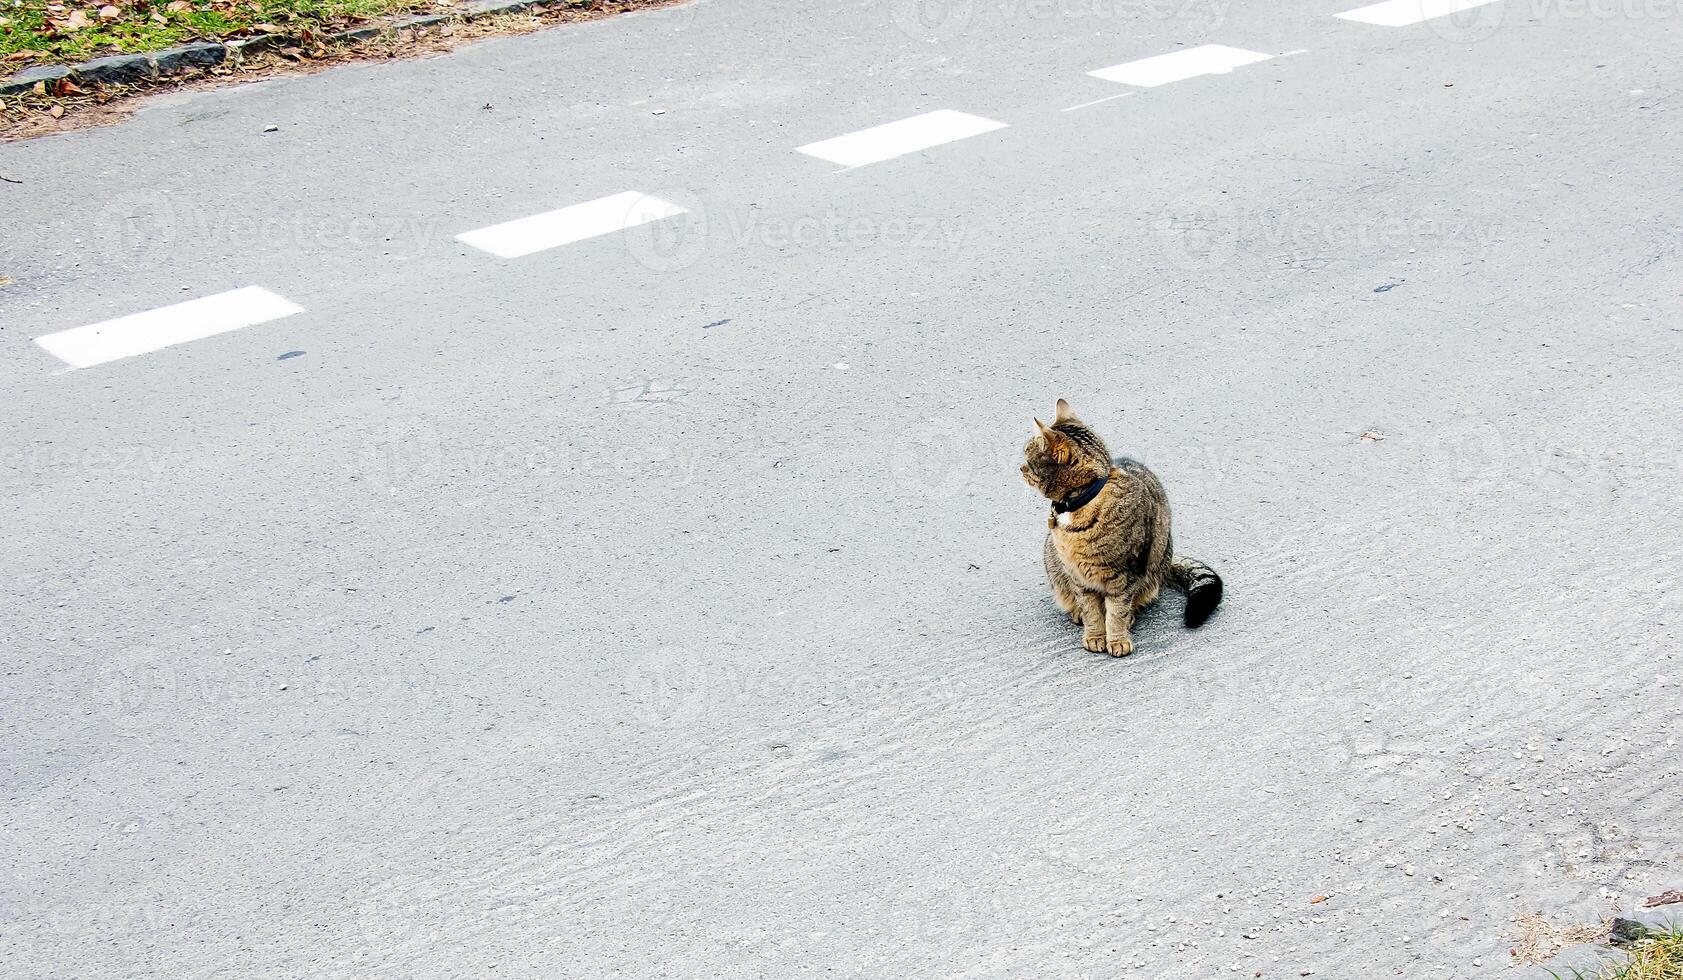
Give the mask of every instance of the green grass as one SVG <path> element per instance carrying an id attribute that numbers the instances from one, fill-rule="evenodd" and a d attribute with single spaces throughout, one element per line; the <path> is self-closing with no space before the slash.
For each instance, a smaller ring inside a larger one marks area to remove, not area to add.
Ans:
<path id="1" fill-rule="evenodd" d="M 150 51 L 194 40 L 221 40 L 271 32 L 270 27 L 279 27 L 281 33 L 295 34 L 307 29 L 319 34 L 387 14 L 450 6 L 433 0 L 173 0 L 130 0 L 112 4 L 117 16 L 101 18 L 99 0 L 52 2 L 45 0 L 0 0 L 0 67 L 0 77 L 35 64 L 79 62 L 107 54 Z"/>
<path id="2" fill-rule="evenodd" d="M 1593 974 L 1576 970 L 1571 978 L 1564 978 L 1555 973 L 1557 980 L 1683 980 L 1683 929 L 1666 933 L 1652 933 L 1646 938 L 1638 941 L 1630 950 L 1630 961 L 1605 966 Z"/>

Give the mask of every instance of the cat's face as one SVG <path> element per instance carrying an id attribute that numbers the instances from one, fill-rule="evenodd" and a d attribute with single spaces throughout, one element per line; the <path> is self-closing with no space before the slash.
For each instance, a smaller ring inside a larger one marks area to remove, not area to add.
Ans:
<path id="1" fill-rule="evenodd" d="M 1055 500 L 1069 496 L 1110 471 L 1111 461 L 1103 442 L 1077 418 L 1064 400 L 1059 399 L 1054 425 L 1050 427 L 1034 419 L 1038 432 L 1025 446 L 1020 472 L 1025 483 L 1047 498 Z"/>

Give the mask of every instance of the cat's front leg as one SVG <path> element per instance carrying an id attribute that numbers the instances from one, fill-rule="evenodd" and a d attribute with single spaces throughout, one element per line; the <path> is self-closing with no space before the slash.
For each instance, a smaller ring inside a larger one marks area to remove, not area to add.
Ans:
<path id="1" fill-rule="evenodd" d="M 1107 596 L 1104 600 L 1106 641 L 1103 648 L 1112 656 L 1117 657 L 1126 656 L 1132 652 L 1131 629 L 1134 619 L 1134 605 L 1129 596 Z"/>
<path id="2" fill-rule="evenodd" d="M 1079 596 L 1081 619 L 1083 629 L 1082 646 L 1090 652 L 1100 652 L 1106 649 L 1106 622 L 1103 597 L 1100 593 L 1082 591 Z"/>
<path id="3" fill-rule="evenodd" d="M 1077 625 L 1083 624 L 1083 614 L 1080 596 L 1082 590 L 1073 583 L 1063 566 L 1052 536 L 1048 534 L 1044 549 L 1044 566 L 1057 606 Z"/>

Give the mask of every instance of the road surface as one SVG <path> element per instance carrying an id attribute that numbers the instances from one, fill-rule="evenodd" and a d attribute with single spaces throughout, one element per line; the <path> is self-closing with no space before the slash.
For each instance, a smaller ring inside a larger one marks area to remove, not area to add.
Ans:
<path id="1" fill-rule="evenodd" d="M 402 60 L 161 99 L 123 125 L 3 147 L 0 325 L 5 566 L 3 953 L 11 976 L 98 978 L 712 976 L 1476 977 L 1504 973 L 1519 914 L 1591 922 L 1683 878 L 1679 675 L 1683 276 L 1683 25 L 1672 7 L 1503 0 L 1439 17 L 1415 4 L 1340 18 L 1354 2 L 703 2 Z M 1172 597 L 1142 619 L 1130 658 L 1090 655 L 1050 602 L 1039 559 L 1045 512 L 1015 473 L 1022 445 L 1059 396 L 1169 486 L 1179 547 L 1222 572 L 1229 597 L 1205 628 L 1184 631 Z"/>

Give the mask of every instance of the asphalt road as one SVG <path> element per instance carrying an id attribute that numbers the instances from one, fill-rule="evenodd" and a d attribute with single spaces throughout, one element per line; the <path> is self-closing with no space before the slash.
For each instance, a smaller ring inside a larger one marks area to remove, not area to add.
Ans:
<path id="1" fill-rule="evenodd" d="M 721 976 L 1474 977 L 1504 973 L 1519 914 L 1586 922 L 1683 882 L 1679 549 L 1683 350 L 1683 25 L 1676 7 L 1508 1 L 1395 27 L 1338 18 L 1343 3 L 865 3 L 713 0 L 400 61 L 167 98 L 116 127 L 0 147 L 0 297 L 0 486 L 4 502 L 2 957 L 7 975 L 75 978 Z M 1229 598 L 1204 629 L 1182 630 L 1174 599 L 1142 618 L 1131 658 L 1090 655 L 1050 602 L 1039 561 L 1045 511 L 1015 473 L 1022 444 L 1060 396 L 1169 486 L 1179 546 L 1224 574 Z M 33 339 L 255 285 L 303 311 L 73 371 Z M 454 236 L 632 191 L 684 210 L 626 229 L 505 259 Z M 942 109 L 1005 126 L 852 168 L 797 149 Z M 1087 73 L 1209 43 L 1275 56 L 1221 72 L 1146 86 Z"/>

